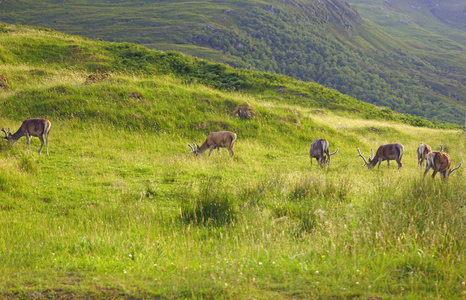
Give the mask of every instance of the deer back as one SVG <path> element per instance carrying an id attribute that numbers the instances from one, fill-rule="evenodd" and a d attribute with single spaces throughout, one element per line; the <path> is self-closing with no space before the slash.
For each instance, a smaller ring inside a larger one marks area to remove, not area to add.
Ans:
<path id="1" fill-rule="evenodd" d="M 403 154 L 404 146 L 398 143 L 394 143 L 392 144 L 381 145 L 378 149 L 373 160 L 373 161 L 384 160 L 400 160 Z"/>
<path id="2" fill-rule="evenodd" d="M 323 154 L 326 153 L 329 155 L 329 142 L 325 139 L 316 139 L 318 140 L 314 140 L 311 144 L 310 151 L 310 156 L 313 157 L 323 157 Z"/>
<path id="3" fill-rule="evenodd" d="M 426 158 L 426 155 L 430 152 L 432 152 L 432 150 L 430 146 L 426 144 L 421 143 L 421 144 L 418 148 L 418 159 L 422 158 Z"/>
<path id="4" fill-rule="evenodd" d="M 227 147 L 227 148 L 234 144 L 234 143 L 236 139 L 236 134 L 232 132 L 228 131 L 220 131 L 218 132 L 214 132 L 210 133 L 205 142 L 201 145 L 201 150 L 209 148 L 213 146 L 218 147 Z"/>
<path id="5" fill-rule="evenodd" d="M 450 169 L 451 165 L 451 160 L 448 154 L 447 154 L 443 152 L 434 152 L 434 167 L 438 172 L 442 172 Z"/>
<path id="6" fill-rule="evenodd" d="M 43 119 L 28 119 L 24 120 L 19 130 L 17 131 L 21 131 L 24 135 L 27 133 L 30 135 L 35 136 L 42 136 L 46 130 L 50 127 L 50 121 Z"/>

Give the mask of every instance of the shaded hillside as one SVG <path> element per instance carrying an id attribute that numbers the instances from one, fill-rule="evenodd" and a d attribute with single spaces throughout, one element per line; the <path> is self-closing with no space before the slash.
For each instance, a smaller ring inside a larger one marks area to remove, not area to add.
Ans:
<path id="1" fill-rule="evenodd" d="M 466 110 L 465 99 L 466 91 L 464 62 L 466 57 L 459 43 L 440 36 L 434 36 L 443 43 L 424 39 L 394 38 L 383 31 L 362 20 L 358 13 L 343 1 L 336 0 L 310 1 L 263 1 L 243 0 L 239 1 L 156 1 L 73 1 L 67 2 L 45 1 L 9 1 L 1 3 L 0 20 L 11 23 L 28 24 L 50 27 L 64 32 L 113 41 L 128 41 L 163 50 L 175 50 L 242 68 L 251 68 L 268 72 L 285 74 L 307 81 L 314 81 L 367 102 L 436 121 L 462 123 Z"/>

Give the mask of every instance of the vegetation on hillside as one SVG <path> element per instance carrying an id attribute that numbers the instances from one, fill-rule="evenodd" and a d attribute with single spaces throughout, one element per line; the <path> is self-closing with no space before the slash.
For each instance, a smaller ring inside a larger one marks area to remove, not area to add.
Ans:
<path id="1" fill-rule="evenodd" d="M 114 41 L 134 42 L 158 49 L 173 49 L 237 67 L 284 74 L 303 80 L 316 82 L 367 102 L 434 121 L 463 123 L 466 110 L 465 98 L 465 56 L 460 43 L 425 30 L 422 35 L 407 24 L 399 28 L 406 35 L 395 38 L 368 21 L 364 23 L 359 14 L 343 1 L 336 0 L 308 1 L 271 1 L 267 2 L 247 0 L 237 1 L 155 1 L 78 1 L 66 2 L 21 0 L 3 2 L 0 19 L 7 22 L 51 27 L 61 31 Z"/>
<path id="2" fill-rule="evenodd" d="M 408 125 L 397 121 L 436 127 L 440 125 L 361 102 L 314 83 L 304 83 L 286 76 L 239 70 L 171 52 L 152 51 L 138 45 L 100 42 L 43 29 L 0 24 L 0 55 L 2 79 L 7 81 L 8 89 L 0 89 L 0 126 L 15 130 L 27 116 L 47 118 L 52 122 L 49 145 L 50 156 L 38 155 L 39 141 L 33 137 L 29 152 L 24 138 L 12 146 L 0 139 L 0 298 L 79 299 L 106 298 L 141 299 L 153 298 L 174 299 L 184 298 L 287 299 L 382 298 L 386 299 L 461 298 L 465 292 L 465 202 L 466 197 L 464 167 L 454 172 L 447 182 L 422 178 L 423 171 L 417 168 L 416 149 L 421 141 L 436 149 L 441 143 L 455 167 L 466 159 L 466 136 L 459 128 L 439 129 Z M 374 170 L 361 168 L 362 160 L 356 156 L 356 147 L 365 155 L 380 144 L 397 141 L 405 146 L 402 169 L 382 167 Z M 225 149 L 198 158 L 189 153 L 188 142 L 202 143 L 210 131 L 231 130 L 238 134 L 234 157 L 230 158 Z M 323 137 L 329 140 L 331 149 L 340 148 L 327 171 L 310 166 L 308 152 L 311 141 Z M 254 107 L 254 118 L 242 119 L 235 112 L 238 107 Z"/>

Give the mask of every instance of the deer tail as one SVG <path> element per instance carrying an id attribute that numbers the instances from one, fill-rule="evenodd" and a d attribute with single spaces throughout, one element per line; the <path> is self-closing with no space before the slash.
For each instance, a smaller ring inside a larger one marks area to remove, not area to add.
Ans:
<path id="1" fill-rule="evenodd" d="M 47 134 L 49 133 L 51 127 L 51 123 L 50 121 L 46 121 L 45 123 L 44 121 L 44 133 Z"/>
<path id="2" fill-rule="evenodd" d="M 399 153 L 399 159 L 401 159 L 403 155 L 404 147 L 400 146 L 402 147 L 398 147 Z"/>

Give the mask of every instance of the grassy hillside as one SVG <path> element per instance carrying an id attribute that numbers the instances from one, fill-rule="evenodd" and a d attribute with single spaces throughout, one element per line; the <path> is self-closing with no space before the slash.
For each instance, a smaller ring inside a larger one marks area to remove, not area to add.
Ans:
<path id="1" fill-rule="evenodd" d="M 367 102 L 436 121 L 463 124 L 466 111 L 465 86 L 464 47 L 458 40 L 464 39 L 464 32 L 458 31 L 452 36 L 407 25 L 397 27 L 403 35 L 398 35 L 368 20 L 363 21 L 359 14 L 344 1 L 338 0 L 304 1 L 262 1 L 256 0 L 222 1 L 44 1 L 21 0 L 1 2 L 0 21 L 11 23 L 50 27 L 64 32 L 112 41 L 138 43 L 158 50 L 175 50 L 237 67 L 290 75 L 303 80 L 316 82 Z"/>
<path id="2" fill-rule="evenodd" d="M 454 166 L 465 161 L 466 138 L 462 130 L 415 127 L 395 120 L 437 126 L 422 119 L 401 115 L 360 102 L 316 84 L 305 83 L 286 77 L 233 69 L 173 53 L 153 52 L 136 45 L 96 42 L 47 30 L 2 24 L 0 39 L 1 72 L 8 80 L 9 90 L 0 89 L 0 126 L 17 129 L 25 117 L 42 117 L 51 119 L 50 156 L 38 156 L 39 140 L 32 138 L 32 151 L 27 151 L 24 138 L 11 147 L 4 140 L 0 141 L 0 220 L 0 290 L 4 298 L 272 298 L 430 298 L 460 298 L 465 292 L 465 217 L 464 202 L 466 198 L 464 167 L 454 172 L 446 184 L 439 179 L 422 181 L 422 170 L 417 168 L 416 149 L 421 141 L 436 148 L 442 143 Z M 356 156 L 357 147 L 367 156 L 371 149 L 388 142 L 402 142 L 405 146 L 402 169 L 382 167 L 374 170 L 361 169 L 362 160 Z M 238 134 L 234 158 L 229 158 L 225 150 L 196 158 L 189 154 L 188 142 L 201 143 L 210 131 L 230 129 Z M 310 167 L 308 153 L 310 142 L 321 137 L 329 139 L 332 149 L 339 148 L 328 171 Z M 249 120 L 240 119 L 233 113 L 238 105 L 247 102 L 255 109 L 256 117 Z"/>

